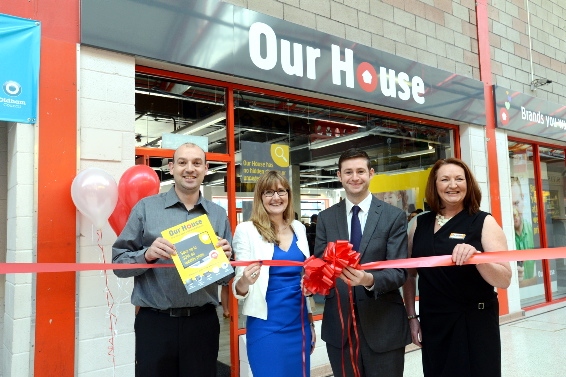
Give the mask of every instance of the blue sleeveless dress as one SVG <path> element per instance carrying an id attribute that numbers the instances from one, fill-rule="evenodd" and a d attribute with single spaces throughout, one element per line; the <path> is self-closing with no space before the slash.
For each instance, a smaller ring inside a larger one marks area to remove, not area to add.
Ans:
<path id="1" fill-rule="evenodd" d="M 248 358 L 254 377 L 303 377 L 303 338 L 301 320 L 302 314 L 305 334 L 304 340 L 306 376 L 310 376 L 311 327 L 309 323 L 306 302 L 303 306 L 303 310 L 301 314 L 301 301 L 305 300 L 300 288 L 302 267 L 290 266 L 281 267 L 277 266 L 271 266 L 266 297 L 268 312 L 266 320 L 248 316 L 246 333 Z M 291 245 L 287 252 L 274 245 L 274 251 L 273 260 L 286 260 L 303 262 L 305 257 L 297 245 L 297 239 L 295 235 Z"/>

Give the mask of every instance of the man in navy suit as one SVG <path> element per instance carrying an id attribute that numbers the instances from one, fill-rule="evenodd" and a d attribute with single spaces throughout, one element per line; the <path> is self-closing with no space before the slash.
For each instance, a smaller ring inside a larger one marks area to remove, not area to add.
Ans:
<path id="1" fill-rule="evenodd" d="M 329 360 L 335 376 L 343 376 L 343 367 L 347 376 L 354 376 L 353 367 L 358 368 L 360 377 L 403 377 L 405 346 L 411 342 L 407 315 L 399 289 L 406 282 L 407 274 L 406 269 L 359 270 L 347 267 L 336 281 L 336 285 L 326 297 L 321 336 L 326 343 Z M 346 192 L 346 199 L 319 213 L 316 232 L 315 256 L 321 257 L 328 242 L 347 239 L 361 255 L 360 264 L 377 261 L 407 258 L 407 217 L 403 211 L 376 198 L 369 192 L 369 184 L 374 172 L 366 152 L 359 149 L 349 149 L 339 157 L 337 176 Z M 352 322 L 348 290 L 348 284 L 352 286 L 356 327 Z M 357 358 L 352 366 L 351 357 Z"/>

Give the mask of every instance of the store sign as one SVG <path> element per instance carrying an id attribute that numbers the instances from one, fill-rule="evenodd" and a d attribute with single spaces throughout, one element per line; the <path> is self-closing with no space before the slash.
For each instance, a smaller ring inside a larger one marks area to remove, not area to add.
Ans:
<path id="1" fill-rule="evenodd" d="M 382 95 L 393 98 L 397 97 L 405 101 L 411 99 L 420 104 L 425 104 L 425 88 L 423 80 L 419 76 L 409 77 L 407 73 L 403 72 L 396 74 L 395 70 L 379 66 L 380 74 L 378 75 L 375 68 L 371 63 L 365 62 L 360 63 L 355 70 L 353 49 L 345 48 L 343 55 L 340 46 L 332 44 L 331 49 L 332 84 L 340 86 L 344 85 L 349 88 L 354 89 L 357 85 L 366 92 L 374 92 L 381 76 L 380 90 Z M 254 22 L 249 29 L 249 46 L 250 58 L 255 66 L 266 71 L 270 71 L 276 67 L 278 62 L 278 41 L 275 32 L 269 25 L 262 22 Z M 321 49 L 305 45 L 306 59 L 303 61 L 303 46 L 299 43 L 293 43 L 293 50 L 291 54 L 291 42 L 285 39 L 280 39 L 281 69 L 289 76 L 295 76 L 302 77 L 305 70 L 309 79 L 317 81 L 316 68 L 317 60 L 321 55 Z M 345 83 L 342 84 L 342 74 L 345 74 Z M 265 47 L 262 49 L 262 40 L 265 40 Z"/>
<path id="2" fill-rule="evenodd" d="M 272 170 L 280 172 L 284 177 L 288 178 L 289 172 L 289 146 L 281 144 L 273 144 L 256 142 L 242 141 L 241 144 L 242 155 L 241 170 L 241 183 L 255 183 L 265 173 Z"/>
<path id="3" fill-rule="evenodd" d="M 32 124 L 36 122 L 37 114 L 38 80 L 39 72 L 41 27 L 38 21 L 26 19 L 0 14 L 0 98 L 0 120 L 14 122 Z"/>
<path id="4" fill-rule="evenodd" d="M 94 0 L 81 0 L 81 43 L 182 65 L 344 98 L 381 106 L 475 124 L 485 125 L 484 86 L 482 82 L 421 64 L 389 53 L 217 0 L 198 0 L 189 3 L 182 1 L 136 3 L 129 0 L 99 1 Z M 157 19 L 161 22 L 143 22 Z"/>
<path id="5" fill-rule="evenodd" d="M 561 105 L 498 86 L 494 86 L 494 94 L 496 103 L 497 121 L 497 127 L 525 134 L 543 137 L 555 140 L 566 141 L 566 106 Z"/>

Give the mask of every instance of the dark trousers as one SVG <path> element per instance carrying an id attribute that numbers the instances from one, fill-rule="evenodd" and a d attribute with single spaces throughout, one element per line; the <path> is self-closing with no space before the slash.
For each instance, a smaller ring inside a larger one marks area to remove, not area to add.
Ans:
<path id="1" fill-rule="evenodd" d="M 405 347 L 382 353 L 375 352 L 370 348 L 363 335 L 358 322 L 359 353 L 358 358 L 355 362 L 361 377 L 403 377 L 404 365 Z M 339 377 L 350 377 L 354 376 L 351 359 L 350 346 L 349 348 L 350 340 L 348 340 L 343 349 L 331 345 L 326 343 L 327 352 L 334 376 Z M 355 358 L 355 336 L 352 331 L 351 338 L 353 345 L 353 354 Z"/>
<path id="2" fill-rule="evenodd" d="M 219 346 L 219 338 L 220 326 L 214 305 L 209 305 L 210 309 L 191 316 L 173 317 L 166 313 L 157 312 L 147 308 L 141 308 L 135 319 L 136 351 L 136 377 L 216 377 L 216 364 Z"/>

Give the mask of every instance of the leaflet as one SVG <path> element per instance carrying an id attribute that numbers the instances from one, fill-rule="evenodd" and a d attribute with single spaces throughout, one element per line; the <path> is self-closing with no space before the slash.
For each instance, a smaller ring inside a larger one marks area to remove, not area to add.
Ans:
<path id="1" fill-rule="evenodd" d="M 189 294 L 194 292 L 219 280 L 233 273 L 233 268 L 226 256 L 221 248 L 215 248 L 218 239 L 214 231 L 207 215 L 202 215 L 195 218 L 165 230 L 161 233 L 163 237 L 175 245 L 177 253 L 172 258 L 183 283 Z"/>

